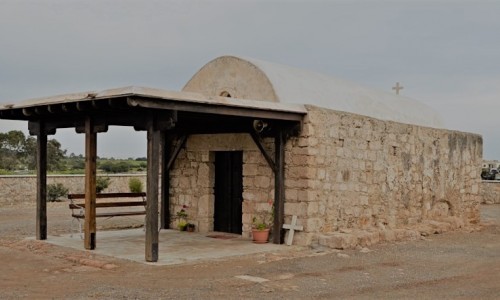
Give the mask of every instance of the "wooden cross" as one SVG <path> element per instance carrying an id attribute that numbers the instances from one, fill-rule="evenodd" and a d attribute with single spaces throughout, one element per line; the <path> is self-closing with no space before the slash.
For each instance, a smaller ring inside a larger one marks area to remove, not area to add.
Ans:
<path id="1" fill-rule="evenodd" d="M 399 91 L 403 89 L 405 87 L 401 86 L 400 85 L 398 81 L 396 84 L 397 85 L 391 88 L 394 90 L 395 90 L 397 95 L 399 95 Z"/>
<path id="2" fill-rule="evenodd" d="M 303 226 L 299 225 L 296 225 L 297 221 L 297 216 L 295 215 L 293 215 L 291 224 L 285 224 L 283 225 L 283 229 L 287 229 L 290 230 L 288 236 L 286 244 L 289 246 L 292 245 L 293 238 L 295 230 L 299 230 L 299 231 L 303 230 Z"/>

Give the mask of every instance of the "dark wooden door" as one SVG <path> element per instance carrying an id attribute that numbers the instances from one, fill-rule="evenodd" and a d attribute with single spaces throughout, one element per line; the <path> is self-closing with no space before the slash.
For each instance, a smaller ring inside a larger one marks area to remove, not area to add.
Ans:
<path id="1" fill-rule="evenodd" d="M 242 234 L 242 194 L 243 190 L 242 179 L 242 163 L 243 153 L 240 151 L 229 151 L 227 152 L 216 152 L 215 163 L 215 186 L 214 190 L 215 196 L 214 219 L 214 231 Z"/>

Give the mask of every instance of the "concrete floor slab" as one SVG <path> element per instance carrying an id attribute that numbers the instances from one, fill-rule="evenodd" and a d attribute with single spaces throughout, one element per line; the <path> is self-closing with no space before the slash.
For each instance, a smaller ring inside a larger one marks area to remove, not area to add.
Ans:
<path id="1" fill-rule="evenodd" d="M 221 259 L 229 257 L 261 253 L 266 252 L 274 252 L 290 250 L 290 247 L 283 245 L 278 245 L 270 243 L 266 244 L 254 244 L 248 239 L 244 239 L 238 236 L 222 233 L 196 233 L 182 232 L 175 230 L 161 230 L 159 234 L 159 260 L 155 263 L 147 263 L 145 260 L 145 234 L 144 229 L 132 229 L 108 231 L 101 231 L 97 232 L 96 243 L 96 249 L 91 252 L 93 253 L 110 256 L 153 265 L 169 265 L 186 263 L 205 260 Z M 78 234 L 72 235 L 68 234 L 59 236 L 49 236 L 46 242 L 56 245 L 73 248 L 78 250 L 89 251 L 84 249 L 83 241 Z M 207 237 L 211 235 L 215 235 L 223 238 Z"/>

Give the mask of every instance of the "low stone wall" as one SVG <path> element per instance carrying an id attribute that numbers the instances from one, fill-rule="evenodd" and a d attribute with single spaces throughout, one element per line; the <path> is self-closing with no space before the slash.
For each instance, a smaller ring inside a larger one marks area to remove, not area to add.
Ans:
<path id="1" fill-rule="evenodd" d="M 483 181 L 481 185 L 482 197 L 483 197 L 482 202 L 482 203 L 487 204 L 500 204 L 500 181 Z"/>
<path id="2" fill-rule="evenodd" d="M 36 202 L 36 176 L 0 176 L 0 187 L 1 191 L 0 196 L 0 206 L 11 206 L 26 203 L 32 203 Z M 84 193 L 84 175 L 49 175 L 47 179 L 48 184 L 55 183 L 62 183 L 65 187 L 69 189 L 69 193 Z M 117 175 L 107 175 L 111 180 L 109 187 L 103 192 L 128 192 L 129 190 L 128 183 L 130 178 L 138 178 L 142 180 L 144 189 L 145 189 L 146 175 L 144 174 L 119 174 Z"/>

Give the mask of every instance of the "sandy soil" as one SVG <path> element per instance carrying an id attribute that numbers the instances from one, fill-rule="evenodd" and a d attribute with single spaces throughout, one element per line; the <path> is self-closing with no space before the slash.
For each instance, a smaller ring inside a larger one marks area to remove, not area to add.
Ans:
<path id="1" fill-rule="evenodd" d="M 263 254 L 186 265 L 168 266 L 151 266 L 51 245 L 43 242 L 24 239 L 34 235 L 34 206 L 0 208 L 0 299 L 89 299 L 231 299 L 238 298 L 249 299 L 258 298 L 281 299 L 317 298 L 321 299 L 344 298 L 371 299 L 375 298 L 394 299 L 408 298 L 425 299 L 500 299 L 500 205 L 482 206 L 483 225 L 481 230 L 470 232 L 454 232 L 430 236 L 420 240 L 377 245 L 362 251 L 340 251 L 318 248 L 291 253 Z M 66 205 L 51 202 L 48 209 L 49 217 L 49 234 L 54 235 L 68 232 L 70 221 Z M 242 274 L 268 280 L 260 283 L 236 277 Z"/>

